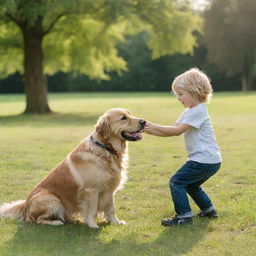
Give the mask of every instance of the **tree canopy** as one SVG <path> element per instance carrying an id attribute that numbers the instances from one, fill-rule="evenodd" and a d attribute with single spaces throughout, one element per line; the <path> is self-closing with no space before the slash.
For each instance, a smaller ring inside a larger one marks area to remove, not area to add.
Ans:
<path id="1" fill-rule="evenodd" d="M 255 28 L 256 6 L 256 0 L 245 0 L 241 1 L 237 0 L 213 0 L 210 8 L 205 13 L 205 34 L 207 45 L 209 52 L 209 60 L 215 63 L 229 75 L 238 74 L 242 74 L 242 89 L 245 91 L 251 90 L 252 86 L 253 68 L 256 62 L 256 32 Z"/>
<path id="2" fill-rule="evenodd" d="M 27 99 L 26 112 L 37 112 L 42 113 L 50 111 L 47 101 L 47 81 L 44 74 L 52 74 L 58 71 L 70 71 L 87 74 L 90 78 L 108 79 L 108 72 L 113 71 L 121 72 L 126 69 L 126 63 L 119 55 L 116 47 L 118 43 L 126 40 L 126 35 L 133 35 L 146 30 L 148 38 L 147 43 L 154 59 L 164 55 L 180 52 L 184 53 L 191 52 L 196 43 L 193 33 L 198 27 L 200 20 L 189 12 L 187 8 L 178 0 L 47 0 L 0 0 L 0 54 L 1 58 L 0 71 L 3 76 L 18 71 L 24 74 L 25 88 Z"/>

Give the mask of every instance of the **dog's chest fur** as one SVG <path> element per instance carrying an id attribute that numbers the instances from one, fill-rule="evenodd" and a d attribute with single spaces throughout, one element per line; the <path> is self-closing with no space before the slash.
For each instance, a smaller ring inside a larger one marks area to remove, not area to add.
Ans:
<path id="1" fill-rule="evenodd" d="M 66 160 L 72 174 L 76 183 L 78 184 L 79 190 L 88 191 L 92 189 L 96 189 L 97 191 L 101 191 L 107 188 L 111 188 L 111 190 L 115 190 L 121 187 L 125 183 L 126 179 L 126 170 L 128 166 L 128 156 L 127 149 L 123 148 L 122 152 L 118 153 L 117 155 L 106 152 L 102 150 L 95 152 L 89 147 L 84 148 L 84 144 L 82 144 L 68 156 Z"/>

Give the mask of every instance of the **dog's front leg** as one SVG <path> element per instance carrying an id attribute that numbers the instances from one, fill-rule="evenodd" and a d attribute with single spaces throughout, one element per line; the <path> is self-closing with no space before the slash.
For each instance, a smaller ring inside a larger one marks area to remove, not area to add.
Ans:
<path id="1" fill-rule="evenodd" d="M 121 221 L 117 218 L 115 210 L 114 199 L 114 197 L 113 192 L 107 192 L 103 194 L 103 198 L 102 199 L 106 204 L 104 208 L 104 213 L 107 220 L 108 221 L 115 224 L 126 224 L 126 222 L 122 220 Z"/>
<path id="2" fill-rule="evenodd" d="M 90 193 L 88 193 L 87 198 L 87 205 L 86 218 L 86 222 L 89 227 L 94 228 L 98 228 L 98 225 L 96 223 L 97 212 L 98 200 L 98 193 L 96 192 Z"/>

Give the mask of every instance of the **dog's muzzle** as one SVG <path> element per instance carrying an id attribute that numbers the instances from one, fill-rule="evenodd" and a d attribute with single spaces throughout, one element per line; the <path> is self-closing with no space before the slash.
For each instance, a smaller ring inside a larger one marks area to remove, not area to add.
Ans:
<path id="1" fill-rule="evenodd" d="M 141 133 L 146 123 L 147 122 L 143 119 L 140 119 L 139 121 L 140 127 L 140 129 L 135 132 L 132 132 L 122 131 L 121 134 L 124 139 L 128 141 L 137 141 L 142 139 L 142 135 Z"/>

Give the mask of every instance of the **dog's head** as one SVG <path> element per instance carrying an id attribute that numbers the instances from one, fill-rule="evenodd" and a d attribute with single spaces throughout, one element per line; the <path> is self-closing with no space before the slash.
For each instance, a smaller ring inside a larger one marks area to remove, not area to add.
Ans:
<path id="1" fill-rule="evenodd" d="M 96 132 L 100 135 L 105 139 L 108 139 L 112 137 L 118 137 L 123 140 L 132 141 L 137 141 L 143 138 L 140 132 L 141 132 L 145 125 L 146 121 L 143 119 L 138 118 L 134 117 L 130 111 L 126 109 L 120 108 L 113 108 L 108 111 L 101 116 L 98 121 L 96 125 Z"/>

